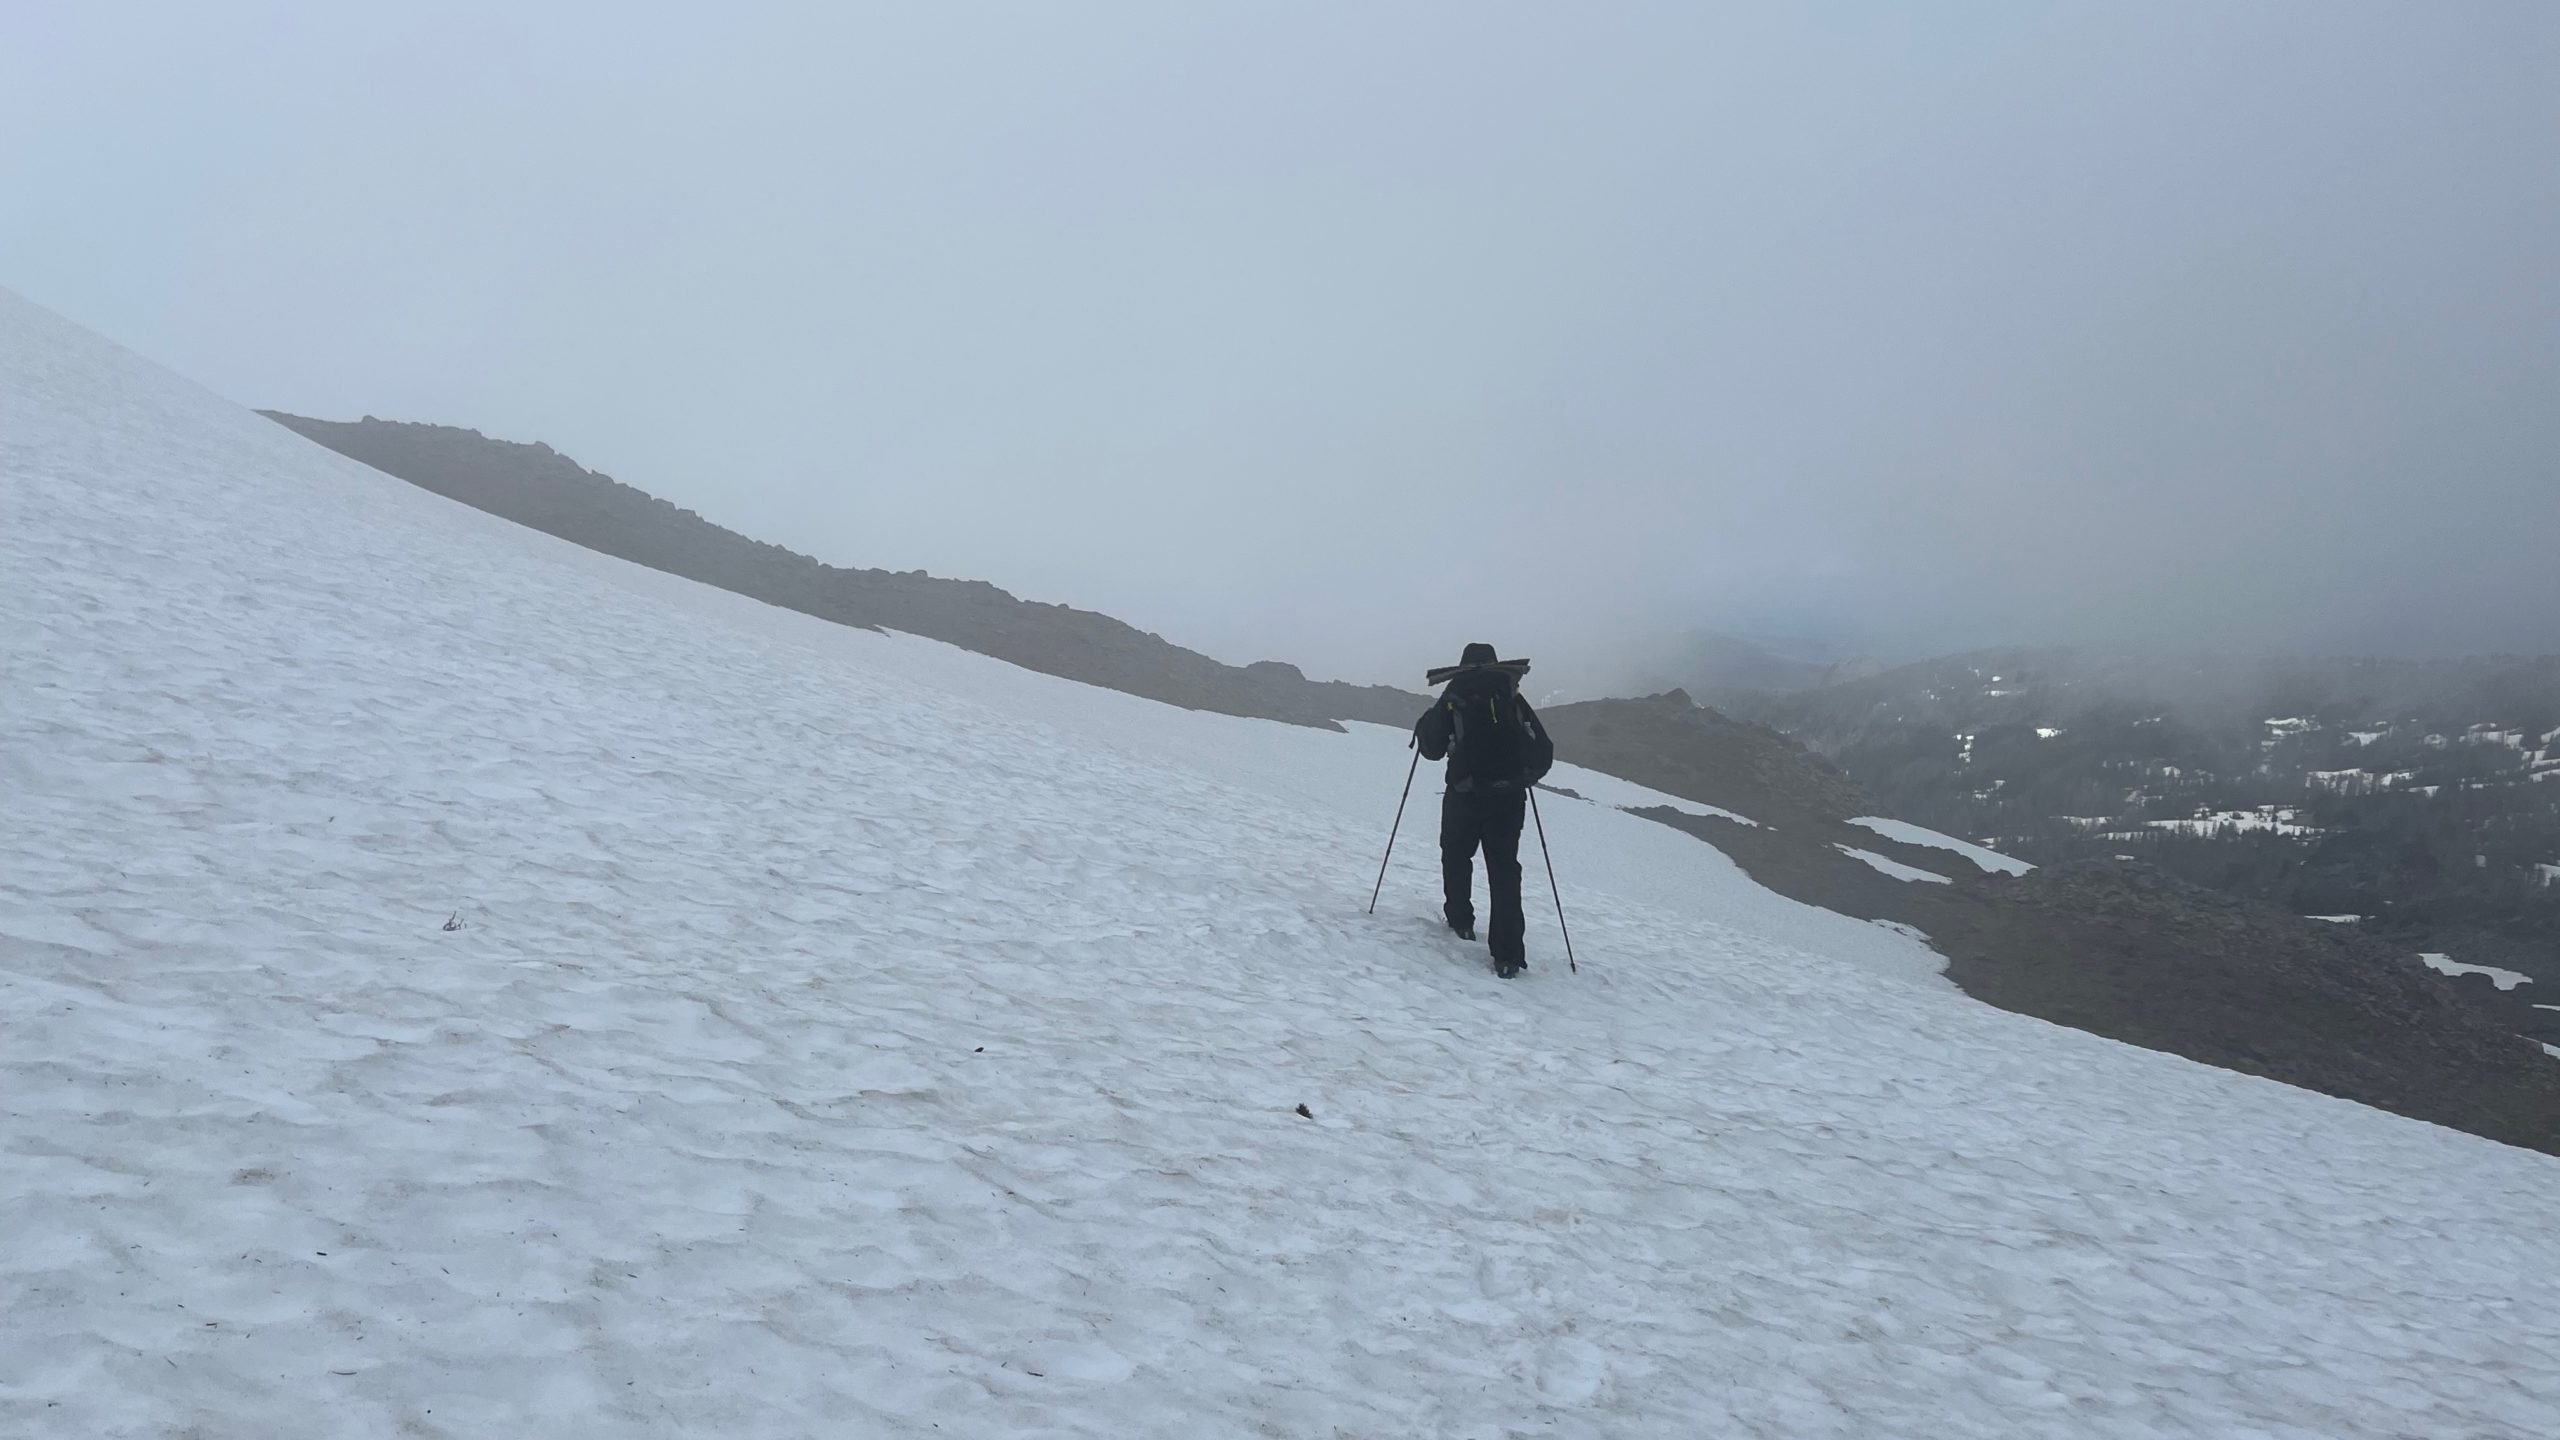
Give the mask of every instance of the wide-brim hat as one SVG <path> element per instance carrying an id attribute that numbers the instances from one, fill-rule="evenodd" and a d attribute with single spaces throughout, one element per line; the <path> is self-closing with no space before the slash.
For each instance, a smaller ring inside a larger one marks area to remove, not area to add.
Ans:
<path id="1" fill-rule="evenodd" d="M 1491 646 L 1481 647 L 1486 653 L 1486 659 L 1453 666 L 1434 668 L 1426 673 L 1427 683 L 1434 686 L 1442 685 L 1462 674 L 1474 671 L 1489 671 L 1507 674 L 1515 681 L 1529 672 L 1532 663 L 1526 659 L 1501 660 L 1492 658 Z M 1469 654 L 1480 647 L 1469 646 Z"/>

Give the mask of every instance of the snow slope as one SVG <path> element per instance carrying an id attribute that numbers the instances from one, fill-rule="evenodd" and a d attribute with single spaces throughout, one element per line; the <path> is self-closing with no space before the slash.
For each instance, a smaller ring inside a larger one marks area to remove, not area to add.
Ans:
<path id="1" fill-rule="evenodd" d="M 1407 755 L 1390 731 L 1326 734 L 1150 706 L 914 640 L 846 630 L 579 551 L 359 468 L 0 293 L 0 1432 L 126 1435 L 2544 1436 L 2560 1427 L 2560 1161 L 1988 1009 L 1958 995 L 1910 937 L 1778 899 L 1695 840 L 1603 805 L 1551 800 L 1545 812 L 1585 968 L 1563 974 L 1543 896 L 1532 897 L 1532 973 L 1506 985 L 1433 924 L 1428 797 L 1418 797 L 1377 919 L 1360 912 Z"/>

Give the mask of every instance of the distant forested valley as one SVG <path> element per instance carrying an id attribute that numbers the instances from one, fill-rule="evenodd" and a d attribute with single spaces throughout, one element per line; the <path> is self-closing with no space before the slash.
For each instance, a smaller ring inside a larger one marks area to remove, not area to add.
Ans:
<path id="1" fill-rule="evenodd" d="M 2050 651 L 1998 651 L 1951 657 L 1796 693 L 1719 696 L 1723 709 L 1792 734 L 1839 764 L 1889 812 L 2042 863 L 2105 855 L 2135 856 L 2199 883 L 2560 983 L 2560 659 L 2261 661 Z"/>

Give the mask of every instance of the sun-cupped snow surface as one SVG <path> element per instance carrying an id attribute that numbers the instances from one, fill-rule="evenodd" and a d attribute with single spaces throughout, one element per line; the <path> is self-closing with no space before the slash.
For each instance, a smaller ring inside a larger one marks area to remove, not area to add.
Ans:
<path id="1" fill-rule="evenodd" d="M 1870 851 L 1844 845 L 1834 845 L 1835 849 L 1864 863 L 1883 874 L 1899 880 L 1943 884 L 1953 883 L 1948 877 L 1897 861 Z"/>
<path id="2" fill-rule="evenodd" d="M 1950 850 L 1962 855 L 1988 873 L 2022 874 L 2034 868 L 2031 864 L 1978 845 L 1940 833 L 1912 823 L 1887 817 L 1855 817 L 1852 822 L 1890 839 L 1910 844 Z"/>
<path id="3" fill-rule="evenodd" d="M 1565 974 L 1544 894 L 1531 894 L 1533 970 L 1508 984 L 1436 925 L 1429 794 L 1417 795 L 1375 920 L 1361 913 L 1407 757 L 1391 729 L 1332 734 L 1170 710 L 905 638 L 841 629 L 581 552 L 363 470 L 5 296 L 0 299 L 0 1433 L 4 1435 L 260 1435 L 2546 1436 L 2560 1427 L 2560 1161 L 1988 1009 L 1957 994 L 1912 937 L 1775 898 L 1693 838 L 1558 796 L 1543 811 L 1584 970 Z"/>

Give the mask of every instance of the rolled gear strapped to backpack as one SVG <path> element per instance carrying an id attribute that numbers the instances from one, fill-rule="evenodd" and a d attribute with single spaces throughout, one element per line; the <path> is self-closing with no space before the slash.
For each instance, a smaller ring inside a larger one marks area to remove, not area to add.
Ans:
<path id="1" fill-rule="evenodd" d="M 1448 789 L 1453 792 L 1533 786 L 1553 766 L 1553 745 L 1528 703 L 1518 694 L 1518 680 L 1530 669 L 1527 660 L 1496 661 L 1490 647 L 1470 646 L 1465 664 L 1429 672 L 1429 678 L 1446 686 L 1440 701 L 1417 723 L 1416 734 L 1422 757 L 1433 760 L 1448 759 Z"/>

